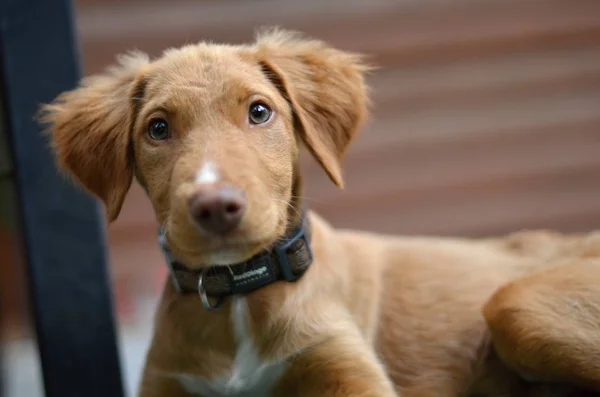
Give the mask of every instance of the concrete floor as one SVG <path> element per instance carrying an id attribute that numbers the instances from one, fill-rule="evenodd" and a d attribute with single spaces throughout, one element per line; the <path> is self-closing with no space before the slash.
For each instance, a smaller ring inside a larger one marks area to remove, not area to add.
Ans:
<path id="1" fill-rule="evenodd" d="M 3 354 L 5 373 L 5 397 L 44 397 L 40 365 L 38 356 L 37 347 L 32 339 L 13 341 L 5 346 Z M 133 323 L 121 326 L 119 330 L 119 338 L 122 366 L 127 396 L 131 397 L 135 396 L 140 375 L 151 336 L 152 328 L 152 322 L 155 300 L 148 299 L 138 305 L 138 312 Z"/>

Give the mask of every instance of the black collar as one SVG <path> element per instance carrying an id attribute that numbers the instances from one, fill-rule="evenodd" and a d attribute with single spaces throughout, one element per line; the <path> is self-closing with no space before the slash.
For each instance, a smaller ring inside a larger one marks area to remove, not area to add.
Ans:
<path id="1" fill-rule="evenodd" d="M 227 296 L 238 294 L 245 294 L 280 280 L 291 282 L 295 281 L 303 275 L 313 261 L 312 251 L 310 245 L 310 227 L 308 217 L 304 212 L 303 221 L 293 230 L 283 238 L 279 240 L 271 250 L 260 253 L 244 262 L 228 266 L 214 265 L 195 270 L 191 269 L 174 259 L 168 247 L 165 234 L 162 228 L 159 228 L 159 243 L 166 260 L 175 288 L 181 293 L 199 293 L 205 308 L 210 311 L 218 308 Z M 209 297 L 216 298 L 217 302 L 213 305 L 209 302 Z"/>

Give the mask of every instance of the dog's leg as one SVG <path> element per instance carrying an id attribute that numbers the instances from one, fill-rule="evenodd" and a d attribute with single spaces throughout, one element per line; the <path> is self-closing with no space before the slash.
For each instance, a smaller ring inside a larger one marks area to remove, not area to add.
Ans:
<path id="1" fill-rule="evenodd" d="M 141 383 L 139 388 L 138 397 L 192 397 L 192 395 L 186 391 L 178 381 L 163 374 L 152 371 L 147 365 L 144 370 Z M 199 397 L 195 393 L 193 397 Z"/>
<path id="2" fill-rule="evenodd" d="M 587 260 L 580 261 L 545 269 L 515 281 L 499 289 L 484 308 L 484 314 L 490 328 L 495 348 L 504 362 L 525 377 L 533 380 L 565 382 L 600 390 L 600 261 Z"/>
<path id="3" fill-rule="evenodd" d="M 152 381 L 146 382 L 142 385 L 137 397 L 202 397 L 196 394 L 191 394 L 184 390 L 180 384 L 176 380 L 170 379 L 153 379 Z"/>
<path id="4" fill-rule="evenodd" d="M 305 350 L 291 360 L 290 367 L 279 384 L 274 395 L 278 397 L 397 397 L 392 384 L 372 350 L 361 336 L 357 333 L 352 335 L 336 335 L 323 342 L 309 348 Z"/>

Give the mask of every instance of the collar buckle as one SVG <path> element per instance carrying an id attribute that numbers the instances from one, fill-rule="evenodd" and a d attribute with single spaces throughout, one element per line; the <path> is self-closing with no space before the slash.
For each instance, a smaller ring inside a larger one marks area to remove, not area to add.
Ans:
<path id="1" fill-rule="evenodd" d="M 293 273 L 291 265 L 289 261 L 288 251 L 298 243 L 301 241 L 308 255 L 306 259 L 310 264 L 313 260 L 313 255 L 311 247 L 307 237 L 304 225 L 301 225 L 292 238 L 283 244 L 279 244 L 274 247 L 273 252 L 277 260 L 278 265 L 280 269 L 283 280 L 291 282 L 295 281 L 303 275 L 303 272 Z"/>

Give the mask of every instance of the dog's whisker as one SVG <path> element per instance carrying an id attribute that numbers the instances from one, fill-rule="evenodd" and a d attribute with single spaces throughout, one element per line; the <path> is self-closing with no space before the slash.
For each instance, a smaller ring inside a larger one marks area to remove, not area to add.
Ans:
<path id="1" fill-rule="evenodd" d="M 290 208 L 297 214 L 301 221 L 304 221 L 304 217 L 303 217 L 301 212 L 290 203 L 287 201 L 281 199 L 273 198 L 271 198 L 275 201 L 283 203 Z"/>
<path id="2" fill-rule="evenodd" d="M 218 271 L 217 273 L 217 268 L 215 266 L 211 266 L 211 268 L 210 266 L 207 272 L 209 276 L 212 275 L 217 275 Z M 230 267 L 228 266 L 227 266 L 228 268 Z"/>
<path id="3" fill-rule="evenodd" d="M 318 200 L 314 198 L 305 196 L 293 196 L 292 194 L 291 198 L 293 199 L 297 199 L 309 201 L 314 202 L 323 202 L 322 200 Z"/>

